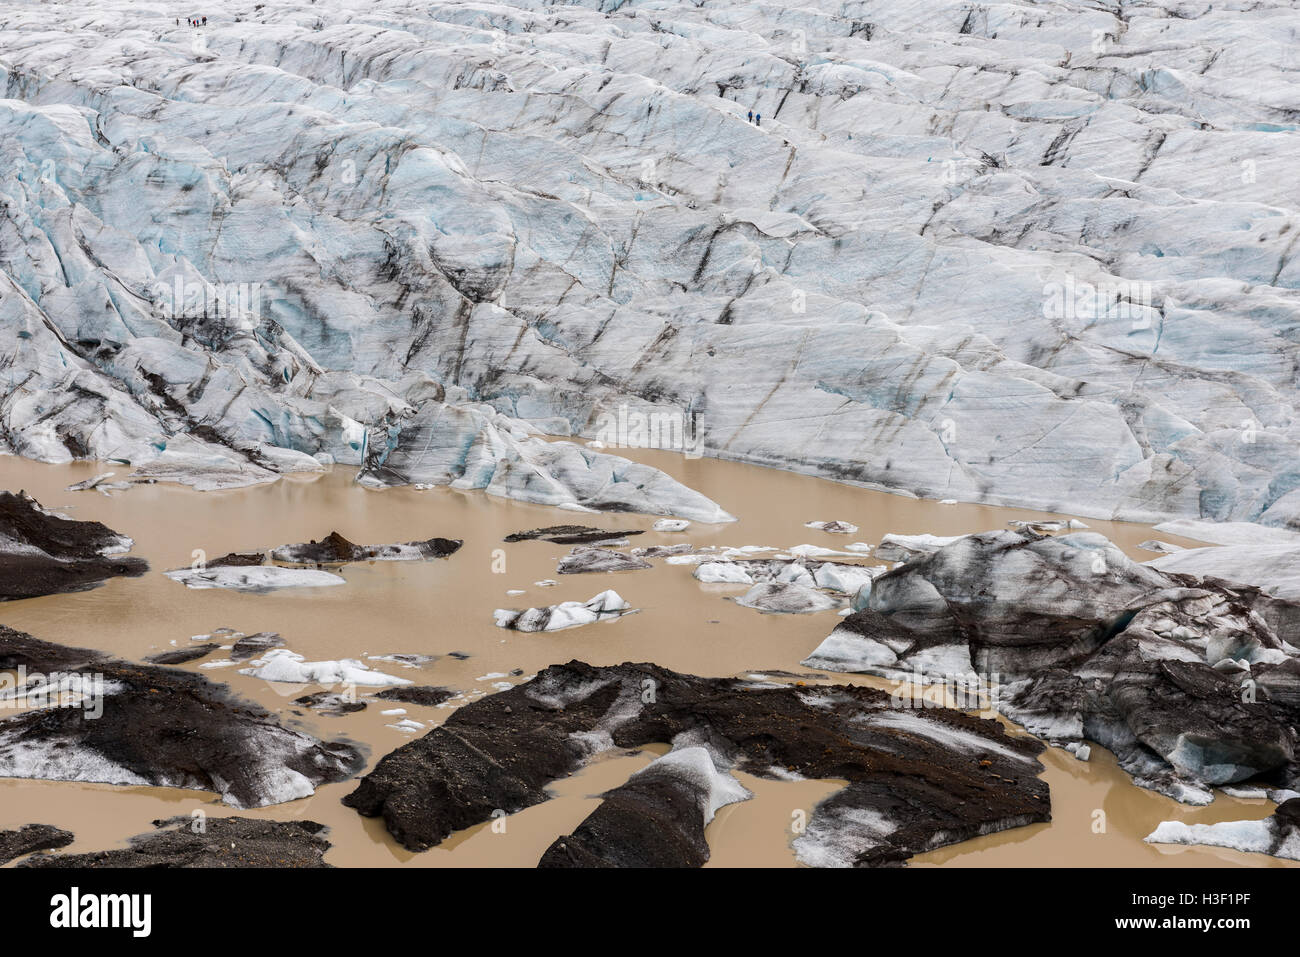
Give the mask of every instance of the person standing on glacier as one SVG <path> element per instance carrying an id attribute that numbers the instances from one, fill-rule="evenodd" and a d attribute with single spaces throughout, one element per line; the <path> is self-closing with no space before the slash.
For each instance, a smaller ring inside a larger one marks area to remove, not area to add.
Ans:
<path id="1" fill-rule="evenodd" d="M 754 114 L 752 110 L 749 110 L 747 116 L 748 122 L 752 123 L 754 118 Z"/>
<path id="2" fill-rule="evenodd" d="M 755 116 L 755 126 L 761 126 L 761 113 L 757 113 Z"/>

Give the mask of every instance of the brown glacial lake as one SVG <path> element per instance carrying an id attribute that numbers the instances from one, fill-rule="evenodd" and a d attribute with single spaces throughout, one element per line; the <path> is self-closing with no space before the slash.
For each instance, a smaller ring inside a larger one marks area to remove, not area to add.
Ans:
<path id="1" fill-rule="evenodd" d="M 550 664 L 580 659 L 599 665 L 641 660 L 700 675 L 727 676 L 777 670 L 810 674 L 807 680 L 889 684 L 866 676 L 819 676 L 798 665 L 839 621 L 834 612 L 797 616 L 763 615 L 725 600 L 744 588 L 697 583 L 690 567 L 655 560 L 653 569 L 613 574 L 556 575 L 556 563 L 569 547 L 536 541 L 503 544 L 507 533 L 564 522 L 647 530 L 630 544 L 817 545 L 836 549 L 856 540 L 876 544 L 885 532 L 948 535 L 1000 528 L 1013 519 L 1060 518 L 1045 513 L 971 505 L 941 505 L 775 470 L 663 452 L 619 450 L 620 454 L 659 466 L 739 517 L 734 525 L 693 525 L 684 533 L 651 532 L 652 516 L 590 515 L 446 489 L 363 490 L 348 468 L 248 489 L 200 493 L 175 485 L 142 485 L 108 495 L 64 489 L 110 467 L 102 464 L 45 465 L 0 455 L 0 488 L 29 491 L 44 505 L 79 519 L 96 519 L 131 537 L 151 568 L 143 578 L 114 580 L 89 591 L 0 604 L 0 623 L 54 642 L 93 647 L 131 659 L 190 644 L 191 638 L 224 626 L 246 633 L 274 631 L 309 661 L 355 657 L 383 672 L 465 693 L 456 705 L 522 680 Z M 255 811 L 232 811 L 205 792 L 0 779 L 0 829 L 37 821 L 70 829 L 77 837 L 70 852 L 115 847 L 159 818 L 195 812 L 312 819 L 330 826 L 328 861 L 336 865 L 533 866 L 554 838 L 573 829 L 598 803 L 598 797 L 657 756 L 648 751 L 607 755 L 553 788 L 555 799 L 504 819 L 459 832 L 434 849 L 414 855 L 390 841 L 380 821 L 364 819 L 340 803 L 352 782 L 323 786 L 310 798 Z M 977 839 L 918 856 L 912 865 L 1129 866 L 1284 865 L 1268 857 L 1212 848 L 1161 847 L 1141 842 L 1162 819 L 1204 823 L 1266 817 L 1273 804 L 1221 796 L 1209 807 L 1192 808 L 1132 785 L 1107 752 L 1094 745 L 1089 763 L 1054 748 L 1043 754 L 1054 820 Z M 465 546 L 447 561 L 355 563 L 341 569 L 347 585 L 256 594 L 188 589 L 161 571 L 191 564 L 200 548 L 209 557 L 320 538 L 334 530 L 360 545 L 439 537 L 464 538 Z M 755 799 L 722 809 L 707 830 L 714 866 L 793 866 L 791 822 L 837 788 L 837 781 L 769 781 L 740 774 Z M 368 748 L 368 767 L 413 735 L 389 726 L 404 717 L 434 727 L 453 709 L 373 701 L 365 711 L 332 719 L 299 708 L 291 700 L 320 687 L 278 684 L 239 674 L 238 667 L 200 669 L 223 652 L 187 665 L 325 739 L 348 738 Z M 641 611 L 617 620 L 552 633 L 523 634 L 494 627 L 492 610 L 586 599 L 611 587 Z M 1138 561 L 1156 557 L 1136 547 L 1150 537 L 1191 545 L 1143 526 L 1084 519 Z M 803 527 L 806 521 L 834 519 L 859 525 L 856 535 L 834 535 Z M 387 654 L 441 655 L 420 668 L 366 658 Z M 380 711 L 401 707 L 404 716 L 383 716 Z"/>

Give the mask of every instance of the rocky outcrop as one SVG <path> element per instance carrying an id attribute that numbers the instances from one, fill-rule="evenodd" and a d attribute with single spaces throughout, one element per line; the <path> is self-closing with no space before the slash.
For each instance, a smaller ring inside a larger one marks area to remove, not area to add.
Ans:
<path id="1" fill-rule="evenodd" d="M 349 778 L 363 762 L 355 746 L 341 742 L 326 743 L 304 733 L 283 727 L 272 714 L 196 673 L 118 660 L 94 651 L 61 646 L 0 626 L 0 670 L 21 670 L 28 691 L 17 689 L 32 704 L 32 693 L 55 687 L 63 692 L 59 699 L 39 698 L 39 706 L 0 721 L 0 776 L 210 790 L 233 807 L 258 807 L 308 796 L 317 785 Z"/>
<path id="2" fill-rule="evenodd" d="M 180 817 L 152 822 L 158 830 L 132 837 L 128 847 L 85 853 L 36 855 L 20 863 L 21 867 L 86 869 L 105 868 L 310 868 L 329 867 L 322 858 L 331 846 L 324 836 L 328 829 L 323 825 L 307 820 L 274 821 L 235 817 L 217 818 Z"/>
<path id="3" fill-rule="evenodd" d="M 95 521 L 77 521 L 45 509 L 23 492 L 0 491 L 0 601 L 11 600 L 87 589 L 115 576 L 137 577 L 149 568 L 144 560 L 123 555 L 133 546 L 132 540 Z"/>
<path id="4" fill-rule="evenodd" d="M 1295 642 L 1300 641 L 1300 607 L 1246 586 L 1169 574 L 1132 562 L 1102 536 L 1084 532 L 1051 538 L 1024 531 L 969 535 L 883 574 L 873 583 L 867 607 L 845 618 L 803 664 L 833 671 L 856 671 L 971 690 L 1034 733 L 1054 743 L 1076 746 L 1088 739 L 1111 749 L 1137 782 L 1186 801 L 1207 803 L 1213 786 L 1263 777 L 1285 784 L 1296 778 Z"/>
<path id="5" fill-rule="evenodd" d="M 531 681 L 460 707 L 439 728 L 385 756 L 344 801 L 364 815 L 381 817 L 392 836 L 411 850 L 431 848 L 453 832 L 548 800 L 547 785 L 576 771 L 596 752 L 666 742 L 678 748 L 704 747 L 727 767 L 762 776 L 844 779 L 849 783 L 811 810 L 808 829 L 794 843 L 802 860 L 821 865 L 897 864 L 918 851 L 1049 818 L 1048 788 L 1038 777 L 1041 745 L 1029 738 L 1008 736 L 997 723 L 950 710 L 906 711 L 893 707 L 889 694 L 860 686 L 800 687 L 684 675 L 648 663 L 598 667 L 575 661 L 545 669 Z M 547 851 L 546 863 L 699 862 L 703 785 L 683 783 L 681 768 L 670 765 L 613 793 L 582 827 Z"/>
<path id="6" fill-rule="evenodd" d="M 5 864 L 23 855 L 37 851 L 61 848 L 66 846 L 74 840 L 74 833 L 50 825 L 38 824 L 27 824 L 15 830 L 0 831 L 0 865 Z"/>

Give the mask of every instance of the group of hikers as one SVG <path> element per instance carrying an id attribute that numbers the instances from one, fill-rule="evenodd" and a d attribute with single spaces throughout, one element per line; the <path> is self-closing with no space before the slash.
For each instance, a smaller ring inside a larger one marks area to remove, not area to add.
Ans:
<path id="1" fill-rule="evenodd" d="M 208 17 L 203 16 L 201 17 L 187 18 L 187 22 L 190 27 L 195 27 L 206 26 Z M 176 20 L 176 25 L 179 26 L 179 17 Z"/>
<path id="2" fill-rule="evenodd" d="M 755 124 L 757 126 L 761 126 L 761 113 L 756 113 L 752 110 L 748 112 L 748 121 Z"/>

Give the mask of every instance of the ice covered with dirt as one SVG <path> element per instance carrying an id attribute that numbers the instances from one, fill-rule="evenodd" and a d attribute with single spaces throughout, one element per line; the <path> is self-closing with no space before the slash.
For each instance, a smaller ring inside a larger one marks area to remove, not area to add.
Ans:
<path id="1" fill-rule="evenodd" d="M 268 565 L 242 566 L 209 565 L 168 570 L 163 574 L 191 589 L 206 589 L 217 588 L 254 593 L 264 593 L 282 588 L 326 587 L 346 584 L 346 580 L 339 575 L 319 569 L 296 568 Z"/>
<path id="2" fill-rule="evenodd" d="M 1176 573 L 1133 561 L 1104 537 L 1091 531 L 1045 537 L 1027 529 L 968 535 L 880 574 L 871 584 L 865 604 L 843 619 L 803 663 L 811 668 L 872 674 L 922 686 L 935 684 L 966 695 L 973 685 L 974 708 L 995 708 L 1049 742 L 1077 749 L 1089 740 L 1110 749 L 1135 782 L 1192 804 L 1209 803 L 1214 786 L 1244 782 L 1291 787 L 1297 781 L 1295 728 L 1300 719 L 1300 604 L 1247 583 Z M 1194 552 L 1189 550 L 1157 560 L 1155 566 Z"/>
<path id="3" fill-rule="evenodd" d="M 620 617 L 634 611 L 629 603 L 613 590 L 607 590 L 584 602 L 568 601 L 549 606 L 524 609 L 497 609 L 494 613 L 494 620 L 497 627 L 524 632 L 556 631 Z"/>
<path id="4" fill-rule="evenodd" d="M 608 449 L 637 442 L 795 469 L 944 500 L 976 500 L 1127 519 L 1198 517 L 1282 526 L 1300 521 L 1297 204 L 1292 184 L 1300 11 L 1285 3 L 1191 5 L 1171 0 L 1113 9 L 1077 0 L 974 7 L 964 0 L 776 5 L 722 2 L 419 4 L 407 0 L 213 1 L 202 31 L 180 25 L 172 8 L 110 0 L 0 9 L 0 380 L 0 436 L 11 451 L 48 461 L 109 459 L 135 476 L 223 489 L 338 463 L 364 466 L 368 483 L 448 484 L 552 504 L 723 521 L 723 509 L 665 478 L 578 443 L 550 443 L 531 432 L 582 437 Z"/>
<path id="5" fill-rule="evenodd" d="M 645 663 L 595 667 L 576 660 L 547 668 L 522 684 L 459 707 L 443 724 L 380 759 L 343 802 L 367 817 L 381 817 L 391 836 L 410 850 L 426 850 L 460 830 L 545 802 L 555 796 L 549 785 L 573 774 L 599 753 L 666 742 L 675 749 L 602 796 L 602 802 L 572 833 L 557 840 L 542 856 L 548 866 L 700 866 L 709 856 L 704 827 L 718 808 L 747 796 L 733 772 L 740 771 L 771 779 L 831 779 L 844 784 L 807 811 L 808 832 L 794 843 L 800 859 L 809 864 L 875 866 L 901 863 L 916 853 L 976 836 L 1049 819 L 1048 787 L 1039 777 L 1041 744 L 1025 736 L 1009 736 L 997 722 L 943 709 L 919 712 L 901 729 L 887 692 L 849 685 L 806 688 L 766 681 L 697 677 Z M 868 831 L 858 825 L 868 817 L 880 825 Z"/>
<path id="6" fill-rule="evenodd" d="M 350 778 L 365 761 L 355 746 L 342 741 L 324 742 L 300 730 L 283 726 L 273 713 L 194 672 L 123 661 L 93 650 L 56 645 L 0 625 L 0 670 L 28 674 L 28 686 L 60 674 L 60 688 L 74 685 L 81 694 L 34 703 L 30 694 L 24 697 L 29 708 L 0 720 L 0 777 L 200 789 L 214 792 L 233 807 L 259 807 L 310 796 L 318 785 Z"/>

